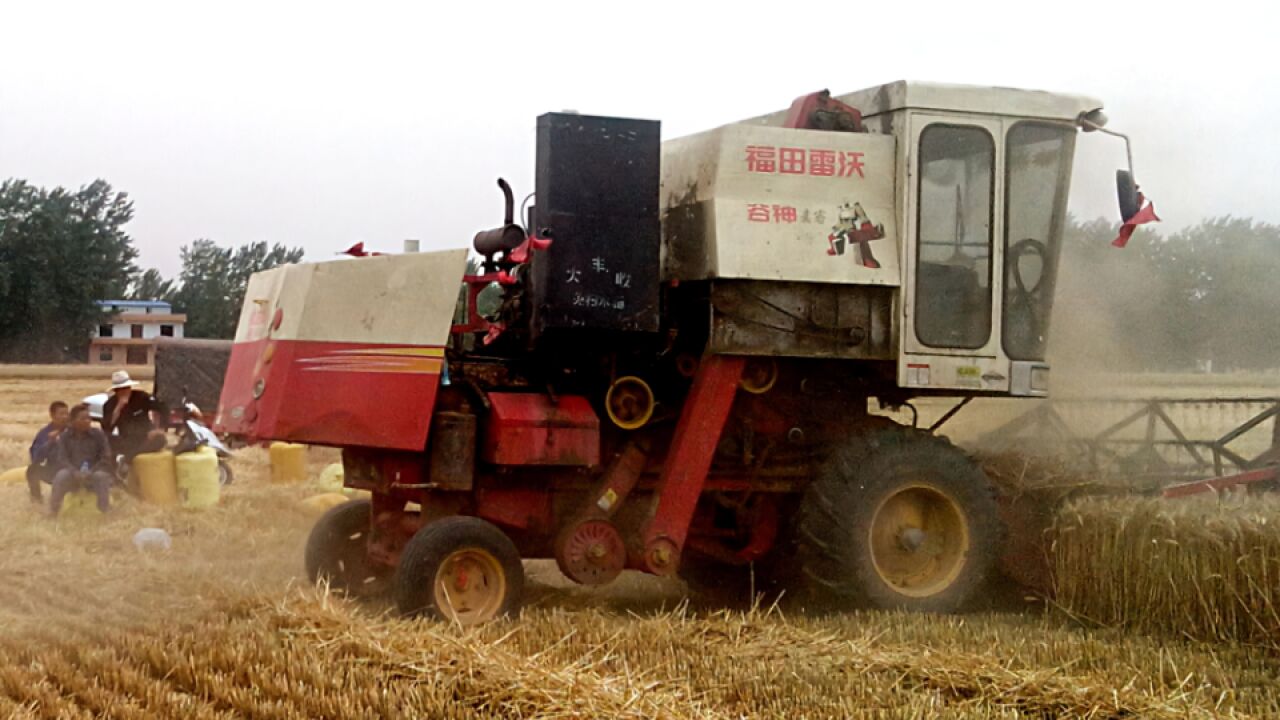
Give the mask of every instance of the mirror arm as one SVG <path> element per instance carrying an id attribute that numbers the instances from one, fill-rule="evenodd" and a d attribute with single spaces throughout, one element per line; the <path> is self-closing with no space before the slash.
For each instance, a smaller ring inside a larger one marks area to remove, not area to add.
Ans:
<path id="1" fill-rule="evenodd" d="M 1080 124 L 1090 129 L 1123 139 L 1125 143 L 1128 166 L 1130 176 L 1136 179 L 1136 174 L 1134 170 L 1130 139 L 1128 135 L 1108 129 L 1089 120 L 1081 116 L 1079 120 Z"/>

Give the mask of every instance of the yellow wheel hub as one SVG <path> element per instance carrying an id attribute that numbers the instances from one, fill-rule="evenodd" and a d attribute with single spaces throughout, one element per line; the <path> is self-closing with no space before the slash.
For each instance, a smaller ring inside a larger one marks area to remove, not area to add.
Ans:
<path id="1" fill-rule="evenodd" d="M 751 394 L 764 394 L 773 388 L 778 379 L 778 368 L 776 362 L 771 358 L 751 358 L 746 361 L 739 384 L 742 389 Z"/>
<path id="2" fill-rule="evenodd" d="M 645 381 L 635 376 L 625 376 L 615 381 L 606 392 L 605 407 L 609 418 L 618 427 L 625 430 L 633 430 L 642 427 L 652 418 L 655 402 L 653 391 Z"/>
<path id="3" fill-rule="evenodd" d="M 506 575 L 498 559 L 486 550 L 474 548 L 468 548 L 455 551 L 446 557 L 437 570 L 433 583 L 435 604 L 446 618 L 465 626 L 475 625 L 494 619 L 501 610 L 507 588 Z"/>
<path id="4" fill-rule="evenodd" d="M 951 495 L 931 485 L 921 483 L 906 486 L 891 494 L 880 503 L 873 516 L 868 541 L 875 569 L 879 577 L 896 592 L 912 597 L 927 597 L 946 590 L 959 576 L 965 564 L 970 544 L 970 534 L 967 522 L 959 504 Z"/>

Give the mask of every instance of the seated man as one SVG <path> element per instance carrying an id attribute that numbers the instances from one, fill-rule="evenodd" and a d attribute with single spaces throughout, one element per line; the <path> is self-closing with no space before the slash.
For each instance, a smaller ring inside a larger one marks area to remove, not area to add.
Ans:
<path id="1" fill-rule="evenodd" d="M 68 425 L 69 413 L 67 403 L 55 400 L 49 407 L 50 422 L 37 433 L 29 449 L 30 462 L 25 472 L 30 492 L 31 501 L 36 504 L 42 503 L 41 483 L 51 484 L 54 472 L 49 462 L 51 453 L 57 439 Z"/>
<path id="2" fill-rule="evenodd" d="M 111 391 L 112 395 L 103 406 L 102 429 L 111 440 L 113 452 L 117 455 L 123 455 L 129 463 L 138 453 L 159 451 L 165 447 L 164 431 L 156 428 L 164 422 L 165 407 L 152 395 L 136 388 L 140 383 L 131 379 L 125 370 L 113 372 Z"/>
<path id="3" fill-rule="evenodd" d="M 112 453 L 106 437 L 102 430 L 92 427 L 88 405 L 81 403 L 70 409 L 70 428 L 61 434 L 52 451 L 51 463 L 55 471 L 50 501 L 50 511 L 54 517 L 59 513 L 65 495 L 73 490 L 90 489 L 96 493 L 98 510 L 105 512 L 109 509 L 109 493 L 112 482 Z"/>

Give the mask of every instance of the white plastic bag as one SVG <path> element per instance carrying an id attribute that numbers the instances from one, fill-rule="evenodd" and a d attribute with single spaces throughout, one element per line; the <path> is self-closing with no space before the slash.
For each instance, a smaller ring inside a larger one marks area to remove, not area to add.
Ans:
<path id="1" fill-rule="evenodd" d="M 171 537 L 166 531 L 160 528 L 143 528 L 133 535 L 133 542 L 138 551 L 159 550 L 170 550 L 171 546 Z"/>

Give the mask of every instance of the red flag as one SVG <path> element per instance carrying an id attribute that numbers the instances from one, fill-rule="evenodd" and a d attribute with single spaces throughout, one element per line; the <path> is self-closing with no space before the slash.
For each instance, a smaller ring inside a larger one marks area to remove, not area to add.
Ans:
<path id="1" fill-rule="evenodd" d="M 1124 248 L 1137 228 L 1137 226 L 1155 221 L 1161 221 L 1155 212 L 1153 203 L 1146 203 L 1144 195 L 1138 193 L 1138 203 L 1141 209 L 1123 224 L 1116 239 L 1112 242 L 1112 246 L 1119 248 Z"/>
<path id="2" fill-rule="evenodd" d="M 364 242 L 358 242 L 347 249 L 337 254 L 346 254 L 355 257 L 378 256 L 384 255 L 384 253 L 373 251 L 368 251 L 364 250 Z"/>
<path id="3" fill-rule="evenodd" d="M 539 238 L 533 235 L 529 235 L 526 241 L 509 253 L 509 258 L 516 263 L 523 263 L 528 262 L 531 257 L 531 253 L 536 250 L 546 250 L 551 246 L 552 240 L 548 238 Z"/>

